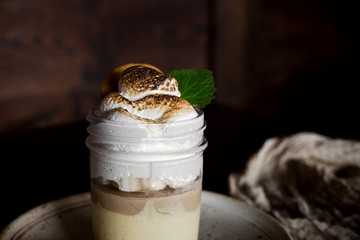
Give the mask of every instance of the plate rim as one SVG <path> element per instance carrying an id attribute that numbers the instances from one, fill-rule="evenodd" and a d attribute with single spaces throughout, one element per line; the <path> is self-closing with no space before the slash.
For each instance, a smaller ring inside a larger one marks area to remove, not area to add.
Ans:
<path id="1" fill-rule="evenodd" d="M 91 204 L 90 191 L 67 196 L 50 201 L 34 207 L 21 214 L 13 220 L 4 228 L 0 234 L 0 240 L 18 239 L 30 229 L 38 223 L 57 214 L 78 208 L 87 207 Z M 271 230 L 263 226 L 261 229 L 266 232 L 272 237 L 274 232 L 280 235 L 281 239 L 292 239 L 287 230 L 275 219 L 267 213 L 255 207 L 249 205 L 239 199 L 219 193 L 206 190 L 202 190 L 201 205 L 205 204 L 214 206 L 216 201 L 224 201 L 233 205 L 234 206 L 239 206 L 246 211 L 251 212 L 266 219 L 273 227 L 277 228 L 276 231 L 269 231 Z M 262 224 L 255 220 L 250 221 L 258 226 Z"/>
<path id="2" fill-rule="evenodd" d="M 203 191 L 202 204 L 208 201 L 213 202 L 217 199 L 221 199 L 222 201 L 226 201 L 234 206 L 237 205 L 241 206 L 240 210 L 250 212 L 257 216 L 251 219 L 242 217 L 244 219 L 254 224 L 262 230 L 264 231 L 272 237 L 283 239 L 287 239 L 292 240 L 290 233 L 285 229 L 281 223 L 272 216 L 266 212 L 260 209 L 250 205 L 239 199 L 230 196 L 215 192 L 209 191 Z M 265 227 L 264 224 L 259 221 L 259 218 L 264 218 L 269 224 L 270 222 L 271 227 Z M 277 228 L 274 232 L 273 228 Z M 241 215 L 239 212 L 237 216 Z"/>
<path id="3" fill-rule="evenodd" d="M 89 206 L 91 202 L 90 197 L 90 192 L 84 192 L 59 198 L 39 205 L 32 208 L 26 211 L 17 217 L 13 220 L 4 228 L 0 234 L 0 240 L 12 240 L 18 239 L 29 229 L 30 229 L 38 223 L 59 213 L 62 213 L 76 208 L 85 207 Z M 28 217 L 28 221 L 24 220 Z"/>

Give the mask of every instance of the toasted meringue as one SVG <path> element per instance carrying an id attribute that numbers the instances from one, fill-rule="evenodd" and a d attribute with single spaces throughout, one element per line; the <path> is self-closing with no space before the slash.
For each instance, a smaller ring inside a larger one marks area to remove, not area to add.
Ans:
<path id="1" fill-rule="evenodd" d="M 185 100 L 177 96 L 156 94 L 154 95 L 149 95 L 136 101 L 131 101 L 122 96 L 119 92 L 112 92 L 105 97 L 96 111 L 96 114 L 100 117 L 110 120 L 119 121 L 120 119 L 127 122 L 134 121 L 152 122 L 157 123 L 179 121 L 196 117 L 197 113 L 193 107 Z"/>
<path id="2" fill-rule="evenodd" d="M 101 87 L 101 97 L 103 98 L 109 93 L 114 91 L 118 91 L 118 82 L 122 73 L 124 70 L 133 66 L 139 65 L 145 67 L 153 69 L 161 73 L 163 72 L 158 68 L 154 66 L 149 64 L 139 63 L 130 63 L 118 67 L 108 74 L 102 82 Z"/>
<path id="3" fill-rule="evenodd" d="M 95 111 L 96 115 L 105 119 L 116 121 L 133 122 L 161 123 L 179 121 L 197 117 L 197 112 L 190 103 L 180 97 L 181 95 L 178 89 L 178 84 L 176 79 L 163 73 L 160 69 L 148 64 L 136 64 L 132 63 L 118 67 L 107 76 L 102 83 L 101 94 L 105 95 L 101 103 Z"/>
<path id="4" fill-rule="evenodd" d="M 171 95 L 179 97 L 181 95 L 178 89 L 178 84 L 175 78 L 164 74 L 160 72 L 155 69 L 140 65 L 136 65 L 128 68 L 123 71 L 118 82 L 118 87 L 120 94 L 126 98 L 131 101 L 135 101 L 145 97 L 149 95 L 160 94 Z"/>

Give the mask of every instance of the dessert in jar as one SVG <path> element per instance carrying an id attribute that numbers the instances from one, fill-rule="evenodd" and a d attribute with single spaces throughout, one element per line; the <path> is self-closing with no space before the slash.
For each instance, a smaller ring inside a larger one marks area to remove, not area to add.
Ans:
<path id="1" fill-rule="evenodd" d="M 176 79 L 164 73 L 156 67 L 145 64 L 127 64 L 116 69 L 104 79 L 101 90 L 103 98 L 100 104 L 91 111 L 88 116 L 89 125 L 88 130 L 89 134 L 86 143 L 90 151 L 91 190 L 93 222 L 93 232 L 95 240 L 121 239 L 130 240 L 140 239 L 169 240 L 185 240 L 198 239 L 202 178 L 203 152 L 207 145 L 204 135 L 205 124 L 203 112 L 194 108 L 191 104 L 181 97 Z"/>

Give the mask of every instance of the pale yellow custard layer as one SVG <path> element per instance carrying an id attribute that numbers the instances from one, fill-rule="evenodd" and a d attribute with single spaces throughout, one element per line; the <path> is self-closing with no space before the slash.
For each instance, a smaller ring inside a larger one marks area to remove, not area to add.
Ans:
<path id="1" fill-rule="evenodd" d="M 201 188 L 199 188 L 181 193 L 156 197 L 132 197 L 128 195 L 123 195 L 113 194 L 93 186 L 92 188 L 93 202 L 92 206 L 93 216 L 93 224 L 94 240 L 191 240 L 197 240 L 198 236 L 200 213 L 200 204 Z M 116 208 L 117 203 L 126 207 L 126 209 L 121 206 Z"/>

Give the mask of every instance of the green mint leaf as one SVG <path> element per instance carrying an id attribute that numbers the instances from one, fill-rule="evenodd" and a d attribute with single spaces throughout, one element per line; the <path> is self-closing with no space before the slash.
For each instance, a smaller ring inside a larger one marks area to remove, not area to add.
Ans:
<path id="1" fill-rule="evenodd" d="M 177 80 L 180 93 L 182 98 L 186 100 L 192 105 L 197 108 L 204 108 L 208 104 L 215 98 L 214 94 L 216 90 L 215 86 L 214 79 L 212 72 L 208 70 L 181 69 L 183 70 L 172 70 L 169 74 Z"/>

